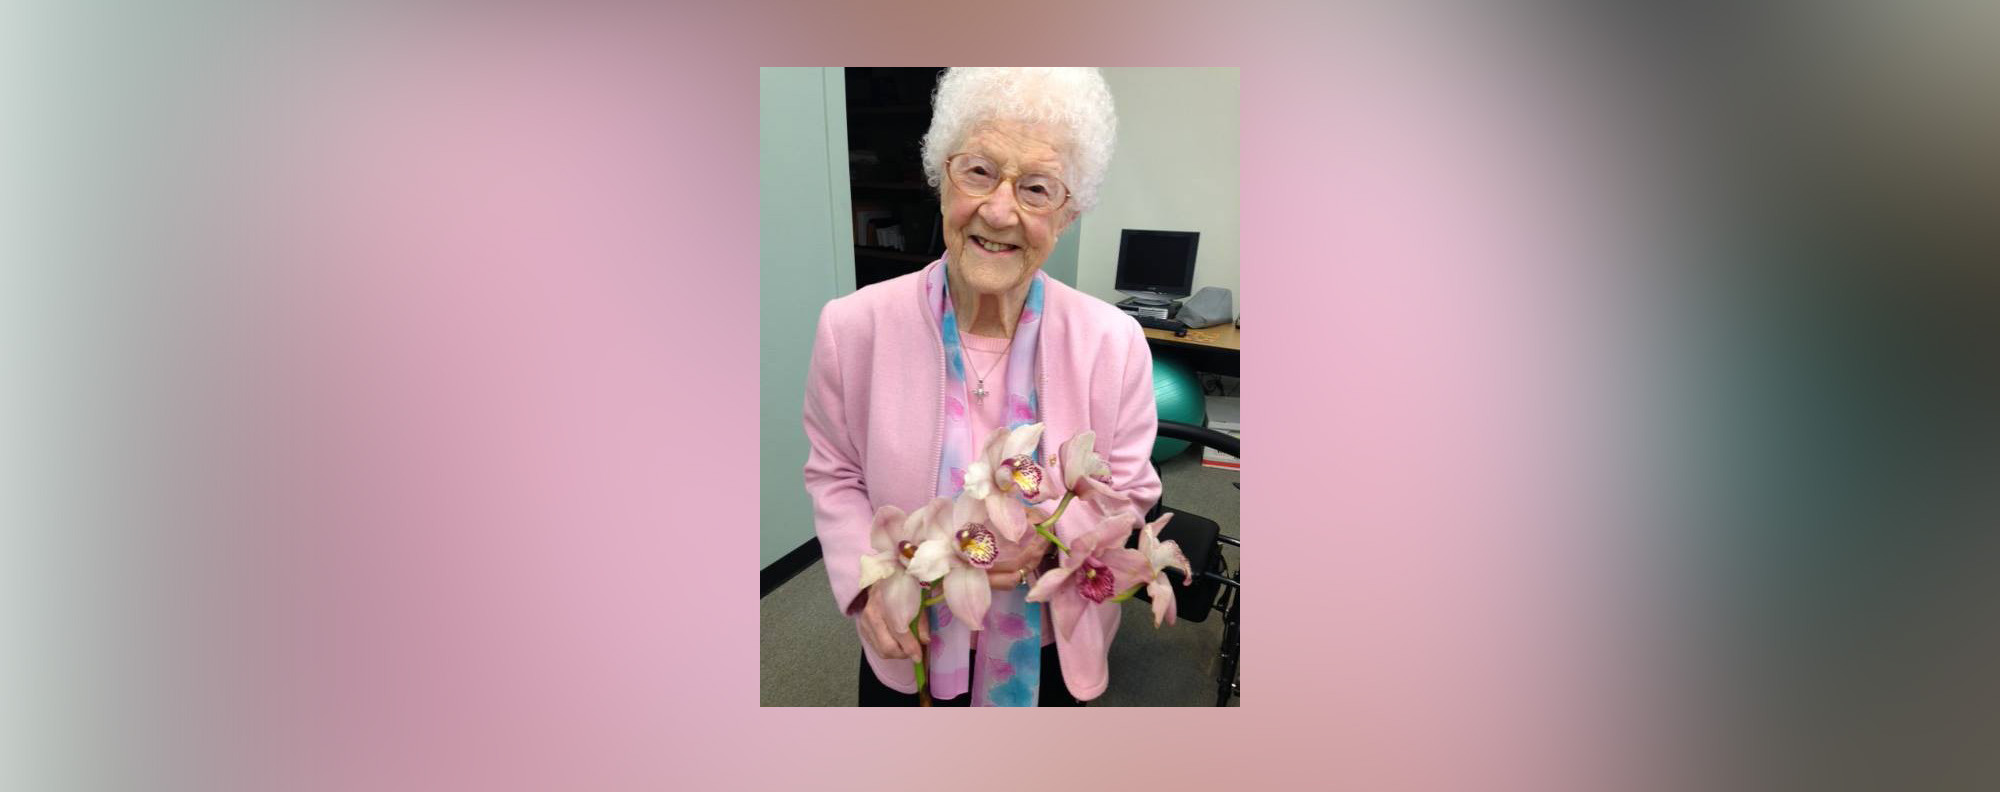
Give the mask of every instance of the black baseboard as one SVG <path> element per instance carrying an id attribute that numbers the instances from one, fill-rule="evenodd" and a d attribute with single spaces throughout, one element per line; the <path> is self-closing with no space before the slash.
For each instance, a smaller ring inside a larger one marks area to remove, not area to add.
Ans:
<path id="1" fill-rule="evenodd" d="M 761 570 L 761 598 L 768 595 L 805 569 L 821 559 L 823 552 L 817 537 L 814 537 Z"/>

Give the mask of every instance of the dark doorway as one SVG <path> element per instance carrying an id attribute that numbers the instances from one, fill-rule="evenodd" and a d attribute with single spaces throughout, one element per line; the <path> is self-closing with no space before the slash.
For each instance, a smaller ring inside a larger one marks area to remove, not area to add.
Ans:
<path id="1" fill-rule="evenodd" d="M 935 191 L 926 183 L 921 162 L 921 141 L 931 122 L 931 99 L 941 67 L 845 69 L 848 145 L 857 288 L 919 270 L 944 252 L 939 230 L 940 206 Z"/>

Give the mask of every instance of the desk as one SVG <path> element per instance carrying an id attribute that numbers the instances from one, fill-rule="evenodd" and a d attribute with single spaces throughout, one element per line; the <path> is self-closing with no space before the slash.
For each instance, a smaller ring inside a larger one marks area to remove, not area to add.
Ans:
<path id="1" fill-rule="evenodd" d="M 1240 331 L 1232 322 L 1206 328 L 1189 329 L 1186 337 L 1176 337 L 1172 331 L 1149 328 L 1141 328 L 1156 356 L 1171 355 L 1185 358 L 1195 370 L 1232 377 L 1239 376 Z"/>
<path id="2" fill-rule="evenodd" d="M 1142 328 L 1150 344 L 1156 346 L 1163 345 L 1189 347 L 1211 350 L 1225 350 L 1229 352 L 1240 352 L 1239 329 L 1232 322 L 1205 328 L 1190 328 L 1186 337 L 1176 337 L 1173 331 L 1150 328 Z"/>

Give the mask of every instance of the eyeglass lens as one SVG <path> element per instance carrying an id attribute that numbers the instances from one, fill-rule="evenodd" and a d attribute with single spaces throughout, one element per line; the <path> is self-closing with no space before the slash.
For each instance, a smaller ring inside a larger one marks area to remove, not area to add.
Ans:
<path id="1" fill-rule="evenodd" d="M 980 197 L 988 196 L 998 187 L 1000 170 L 992 161 L 978 155 L 967 154 L 954 157 L 950 164 L 950 174 L 959 187 L 970 194 Z M 1061 205 L 1066 196 L 1066 189 L 1059 180 L 1044 174 L 1024 174 L 1015 180 L 1016 199 L 1025 206 L 1035 209 L 1048 209 Z"/>

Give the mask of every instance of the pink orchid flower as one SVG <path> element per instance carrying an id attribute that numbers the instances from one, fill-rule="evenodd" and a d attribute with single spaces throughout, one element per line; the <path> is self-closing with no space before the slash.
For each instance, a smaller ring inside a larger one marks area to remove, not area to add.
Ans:
<path id="1" fill-rule="evenodd" d="M 984 505 L 988 515 L 988 524 L 1010 542 L 1018 542 L 1027 529 L 1026 508 L 1016 493 L 1033 503 L 1047 500 L 1053 493 L 1045 484 L 1046 473 L 1032 458 L 1044 428 L 1042 424 L 1036 423 L 1012 429 L 996 428 L 983 445 L 979 456 L 965 470 L 963 494 Z"/>
<path id="2" fill-rule="evenodd" d="M 940 561 L 935 561 L 939 549 L 950 550 L 943 540 L 930 541 L 924 530 L 950 508 L 951 500 L 937 498 L 915 512 L 906 514 L 896 506 L 886 505 L 877 510 L 871 523 L 870 542 L 874 553 L 861 556 L 859 567 L 859 587 L 869 591 L 869 596 L 882 602 L 891 623 L 899 629 L 907 629 L 922 605 L 922 584 L 934 581 L 945 572 Z"/>
<path id="3" fill-rule="evenodd" d="M 911 564 L 922 572 L 940 570 L 946 605 L 955 617 L 966 622 L 974 631 L 982 628 L 991 603 L 992 592 L 986 570 L 994 564 L 999 554 L 999 538 L 985 523 L 987 516 L 984 502 L 962 495 L 953 502 L 948 514 L 941 510 L 937 518 L 924 527 L 917 557 Z M 929 566 L 933 553 L 935 547 L 936 568 Z"/>
<path id="4" fill-rule="evenodd" d="M 1131 500 L 1110 487 L 1111 469 L 1108 463 L 1094 452 L 1095 436 L 1094 431 L 1084 431 L 1060 445 L 1058 453 L 1059 466 L 1065 490 L 1097 507 L 1102 514 L 1110 514 L 1133 509 Z"/>
<path id="5" fill-rule="evenodd" d="M 1176 622 L 1175 598 L 1169 579 L 1164 573 L 1167 568 L 1178 568 L 1183 572 L 1182 585 L 1188 585 L 1192 578 L 1191 566 L 1176 542 L 1171 540 L 1162 542 L 1158 538 L 1159 532 L 1174 515 L 1166 512 L 1155 521 L 1146 525 L 1139 538 L 1139 553 L 1147 558 L 1152 574 L 1146 591 L 1151 601 L 1156 629 L 1163 621 L 1170 626 Z"/>
<path id="6" fill-rule="evenodd" d="M 1049 603 L 1058 634 L 1067 639 L 1071 637 L 1087 608 L 1103 603 L 1147 580 L 1152 571 L 1147 557 L 1122 545 L 1141 518 L 1133 511 L 1123 511 L 1107 517 L 1096 527 L 1070 543 L 1070 552 L 1064 554 L 1060 567 L 1043 574 L 1026 596 L 1027 601 Z"/>

